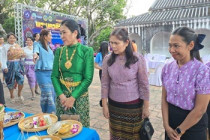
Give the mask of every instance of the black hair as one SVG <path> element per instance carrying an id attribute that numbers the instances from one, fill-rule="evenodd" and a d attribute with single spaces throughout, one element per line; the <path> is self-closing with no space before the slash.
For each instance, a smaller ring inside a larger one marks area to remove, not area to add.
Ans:
<path id="1" fill-rule="evenodd" d="M 102 55 L 102 59 L 104 59 L 105 55 L 109 54 L 108 53 L 108 42 L 104 41 L 102 42 L 101 42 L 99 50 L 99 53 L 100 51 Z"/>
<path id="2" fill-rule="evenodd" d="M 134 43 L 136 43 L 136 41 L 134 40 L 131 41 Z"/>
<path id="3" fill-rule="evenodd" d="M 37 35 L 38 34 L 40 33 L 34 33 L 33 36 L 33 40 L 34 42 Z"/>
<path id="4" fill-rule="evenodd" d="M 7 34 L 7 39 L 12 35 L 13 36 L 17 39 L 16 35 L 13 33 L 11 32 Z"/>
<path id="5" fill-rule="evenodd" d="M 191 41 L 195 42 L 194 43 L 194 47 L 190 52 L 191 61 L 194 57 L 195 58 L 200 61 L 202 62 L 200 55 L 199 50 L 196 50 L 195 48 L 197 44 L 198 36 L 193 29 L 186 27 L 179 27 L 175 29 L 172 33 L 172 35 L 177 35 L 181 36 L 183 40 L 187 45 L 190 44 Z"/>
<path id="6" fill-rule="evenodd" d="M 85 41 L 86 39 L 86 33 L 85 29 L 80 25 L 82 24 L 78 24 L 80 29 L 81 36 L 84 36 Z"/>
<path id="7" fill-rule="evenodd" d="M 132 49 L 131 45 L 131 41 L 129 40 L 128 31 L 124 28 L 116 28 L 111 34 L 110 36 L 114 36 L 118 39 L 124 42 L 129 41 L 129 43 L 125 50 L 126 61 L 125 66 L 125 67 L 130 68 L 130 64 L 135 64 L 138 60 L 137 56 L 134 55 Z M 110 66 L 114 63 L 116 58 L 118 55 L 113 52 L 112 52 L 111 56 L 107 63 L 108 65 L 109 66 Z"/>
<path id="8" fill-rule="evenodd" d="M 81 35 L 79 25 L 78 24 L 75 20 L 71 19 L 67 19 L 63 21 L 62 20 L 61 25 L 65 25 L 72 33 L 76 30 L 78 32 L 77 37 L 78 40 L 80 37 L 80 33 Z"/>
<path id="9" fill-rule="evenodd" d="M 34 42 L 33 37 L 29 36 L 25 38 L 27 39 L 26 40 L 29 38 L 30 39 Z"/>

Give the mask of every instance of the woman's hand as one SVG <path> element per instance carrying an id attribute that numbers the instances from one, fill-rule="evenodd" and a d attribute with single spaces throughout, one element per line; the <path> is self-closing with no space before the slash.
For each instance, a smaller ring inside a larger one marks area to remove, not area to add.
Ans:
<path id="1" fill-rule="evenodd" d="M 35 54 L 34 52 L 33 57 L 33 61 L 35 64 L 38 58 L 39 60 L 39 57 L 36 52 Z"/>
<path id="2" fill-rule="evenodd" d="M 144 99 L 144 103 L 142 113 L 142 119 L 148 118 L 150 114 L 149 111 L 149 101 L 145 100 Z"/>
<path id="3" fill-rule="evenodd" d="M 8 68 L 4 69 L 4 72 L 7 73 L 8 73 Z"/>
<path id="4" fill-rule="evenodd" d="M 68 98 L 67 99 L 64 104 L 65 108 L 65 110 L 70 109 L 73 107 L 75 101 L 75 97 L 74 99 L 72 96 Z"/>
<path id="5" fill-rule="evenodd" d="M 26 56 L 26 55 L 23 51 L 23 55 L 22 53 L 21 58 L 25 58 Z"/>
<path id="6" fill-rule="evenodd" d="M 62 94 L 59 96 L 61 105 L 64 106 L 65 103 L 67 99 L 65 95 L 63 94 Z"/>
<path id="7" fill-rule="evenodd" d="M 142 119 L 148 118 L 150 114 L 149 111 L 149 107 L 143 107 L 142 115 Z"/>
<path id="8" fill-rule="evenodd" d="M 180 136 L 178 136 L 178 135 L 175 130 L 174 130 L 170 127 L 169 127 L 165 129 L 168 136 L 170 140 L 180 140 Z"/>
<path id="9" fill-rule="evenodd" d="M 106 119 L 109 119 L 109 112 L 108 105 L 107 104 L 103 104 L 103 114 Z"/>

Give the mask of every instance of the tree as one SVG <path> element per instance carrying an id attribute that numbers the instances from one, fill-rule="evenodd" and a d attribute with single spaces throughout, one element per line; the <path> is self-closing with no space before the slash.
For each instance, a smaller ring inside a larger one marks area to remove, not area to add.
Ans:
<path id="1" fill-rule="evenodd" d="M 89 35 L 88 41 L 90 46 L 93 46 L 96 41 L 97 43 L 97 38 L 104 29 L 111 28 L 120 20 L 126 18 L 123 14 L 123 8 L 125 8 L 127 0 L 3 0 L 2 4 L 0 5 L 0 9 L 3 7 L 3 10 L 0 10 L 0 18 L 4 21 L 0 20 L 0 24 L 4 24 L 5 20 L 4 19 L 8 19 L 9 17 L 14 16 L 13 13 L 13 4 L 16 2 L 22 3 L 24 4 L 36 6 L 40 8 L 45 8 L 45 9 L 63 13 L 81 17 L 87 19 L 88 19 L 88 37 Z M 2 17 L 1 13 L 3 13 L 4 17 L 5 18 L 1 18 Z"/>
<path id="2" fill-rule="evenodd" d="M 14 34 L 15 30 L 15 22 L 14 17 L 9 17 L 11 18 L 7 18 L 4 22 L 3 27 L 5 29 L 6 33 L 13 32 Z"/>
<path id="3" fill-rule="evenodd" d="M 0 23 L 0 35 L 6 36 L 6 33 L 4 29 Z"/>
<path id="4" fill-rule="evenodd" d="M 102 30 L 107 28 L 108 27 L 112 27 L 120 20 L 126 18 L 123 14 L 123 8 L 125 8 L 127 0 L 79 0 L 69 0 L 67 5 L 63 5 L 61 9 L 61 7 L 54 7 L 54 9 L 53 10 L 64 13 L 81 17 L 89 19 L 88 20 L 88 37 L 89 35 L 88 41 L 90 46 L 94 46 L 95 40 Z M 66 2 L 62 3 L 63 4 Z"/>
<path id="5" fill-rule="evenodd" d="M 108 42 L 109 41 L 109 37 L 111 33 L 112 29 L 113 28 L 108 27 L 102 30 L 101 31 L 99 35 L 95 38 L 95 41 L 93 47 L 95 51 L 98 50 L 101 43 L 101 42 L 106 41 Z"/>

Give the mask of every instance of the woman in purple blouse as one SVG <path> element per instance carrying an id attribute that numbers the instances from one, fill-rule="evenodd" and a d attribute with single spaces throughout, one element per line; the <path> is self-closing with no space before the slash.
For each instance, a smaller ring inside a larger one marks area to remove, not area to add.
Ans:
<path id="1" fill-rule="evenodd" d="M 210 69 L 210 62 L 209 62 L 207 63 L 206 64 Z"/>
<path id="2" fill-rule="evenodd" d="M 205 47 L 201 43 L 206 36 L 201 34 L 197 35 L 192 29 L 185 27 L 179 27 L 173 31 L 170 37 L 169 44 L 169 51 L 175 60 L 175 61 L 165 65 L 162 71 L 162 80 L 163 84 L 162 91 L 162 106 L 163 124 L 166 131 L 166 140 L 204 140 L 206 139 L 208 119 L 207 117 L 206 110 L 209 102 L 210 86 L 210 79 L 209 75 L 210 73 L 207 67 L 201 61 L 199 53 L 199 50 Z"/>
<path id="3" fill-rule="evenodd" d="M 208 120 L 208 136 L 210 139 L 210 103 L 209 103 L 207 108 Z M 210 71 L 210 62 L 206 63 L 206 64 L 208 67 Z"/>
<path id="4" fill-rule="evenodd" d="M 109 40 L 113 50 L 113 52 L 105 57 L 103 62 L 102 69 L 102 83 L 101 87 L 102 91 L 102 97 L 103 113 L 105 118 L 109 119 L 110 129 L 110 140 L 127 139 L 138 140 L 140 136 L 139 133 L 142 119 L 143 119 L 149 116 L 149 86 L 146 67 L 144 57 L 138 54 L 133 52 L 131 48 L 131 43 L 129 39 L 127 30 L 123 28 L 116 28 L 112 33 Z M 108 99 L 108 104 L 106 103 Z"/>

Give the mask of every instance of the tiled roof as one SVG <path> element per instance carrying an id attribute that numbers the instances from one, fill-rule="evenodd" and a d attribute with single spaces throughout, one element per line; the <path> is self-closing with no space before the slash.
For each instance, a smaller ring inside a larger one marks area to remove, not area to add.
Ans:
<path id="1" fill-rule="evenodd" d="M 194 6 L 205 5 L 210 3 L 210 0 L 156 0 L 150 8 L 149 10 L 165 9 L 170 8 L 168 9 L 175 8 L 185 7 Z"/>
<path id="2" fill-rule="evenodd" d="M 116 26 L 138 25 L 141 25 L 149 23 L 168 22 L 172 21 L 189 20 L 198 19 L 203 17 L 204 18 L 210 17 L 210 0 L 156 0 L 154 4 L 151 6 L 150 11 L 146 13 L 135 17 L 120 21 Z"/>

